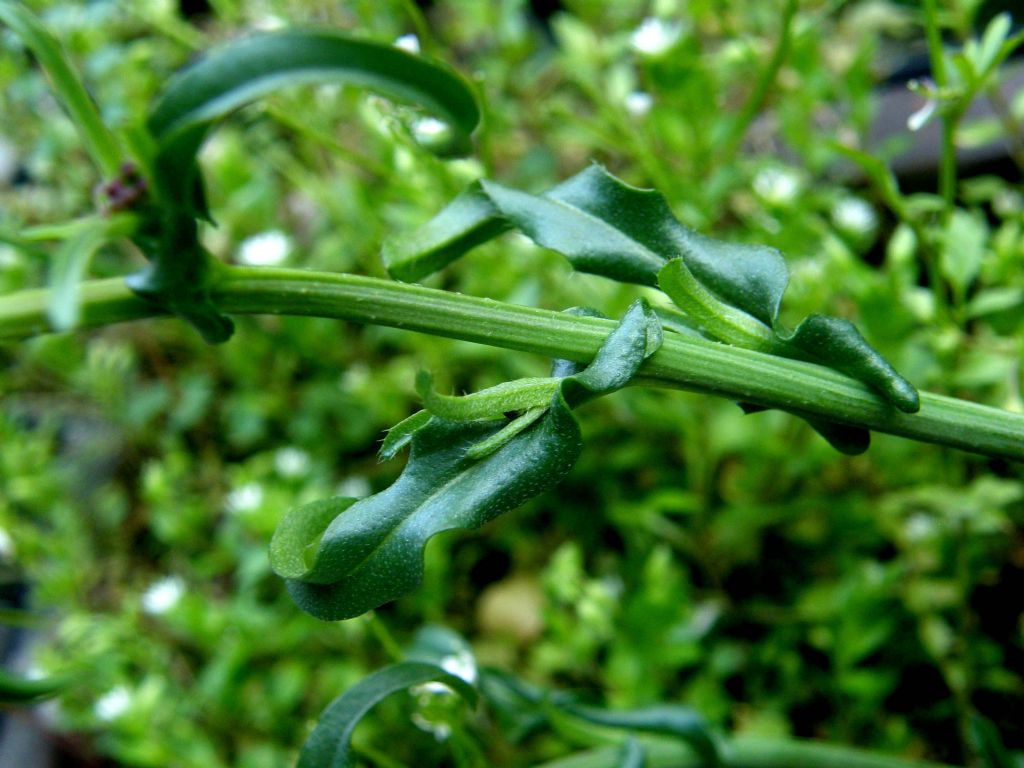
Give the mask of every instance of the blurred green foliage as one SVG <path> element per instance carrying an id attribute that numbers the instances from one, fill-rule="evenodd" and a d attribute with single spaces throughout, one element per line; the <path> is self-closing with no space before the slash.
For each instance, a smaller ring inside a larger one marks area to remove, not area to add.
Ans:
<path id="1" fill-rule="evenodd" d="M 478 532 L 441 535 L 428 547 L 424 588 L 368 617 L 327 625 L 298 612 L 269 568 L 266 545 L 285 509 L 338 492 L 359 497 L 389 485 L 401 461 L 375 462 L 383 431 L 416 409 L 415 371 L 430 369 L 457 392 L 546 371 L 548 361 L 459 342 L 305 318 L 239 318 L 237 338 L 214 349 L 179 321 L 149 321 L 0 348 L 0 553 L 5 579 L 29 583 L 32 607 L 46 618 L 31 651 L 38 672 L 89 671 L 45 714 L 71 751 L 135 766 L 277 766 L 291 762 L 316 716 L 337 694 L 383 663 L 424 623 L 444 623 L 470 639 L 478 658 L 540 685 L 567 688 L 616 708 L 681 702 L 737 734 L 808 736 L 957 763 L 978 759 L 975 715 L 991 720 L 1010 750 L 1024 751 L 1024 474 L 1017 466 L 880 435 L 860 458 L 837 455 L 803 423 L 776 411 L 746 416 L 733 404 L 682 393 L 628 390 L 587 408 L 584 456 L 562 486 Z M 871 90 L 899 49 L 924 36 L 917 8 L 880 1 L 799 3 L 786 55 L 749 125 L 742 118 L 778 42 L 783 3 L 753 0 L 570 1 L 544 26 L 522 0 L 437 2 L 423 15 L 408 1 L 211 0 L 209 14 L 187 21 L 166 1 L 39 2 L 29 2 L 66 46 L 112 126 L 123 131 L 140 119 L 167 76 L 208 45 L 244 31 L 286 24 L 336 26 L 383 41 L 418 33 L 420 46 L 476 80 L 487 117 L 474 158 L 441 162 L 414 140 L 416 116 L 383 100 L 327 86 L 285 92 L 235 115 L 202 150 L 217 226 L 204 231 L 204 244 L 224 260 L 384 275 L 377 252 L 385 236 L 426 221 L 469 181 L 481 176 L 539 192 L 596 159 L 631 183 L 659 188 L 683 223 L 730 239 L 771 244 L 787 254 L 794 281 L 786 299 L 790 320 L 819 309 L 849 318 L 918 387 L 1019 411 L 1024 313 L 1024 199 L 1019 184 L 992 175 L 962 181 L 954 211 L 929 191 L 901 196 L 868 170 L 865 182 L 834 143 L 862 144 L 878 107 Z M 23 167 L 19 184 L 0 183 L 0 226 L 9 229 L 68 220 L 92 211 L 96 178 L 71 125 L 17 39 L 0 29 L 0 141 Z M 569 740 L 544 730 L 516 735 L 451 708 L 447 743 L 430 724 L 436 702 L 394 697 L 356 730 L 355 747 L 372 764 L 530 765 L 569 752 Z M 616 317 L 641 290 L 570 272 L 562 259 L 513 235 L 479 249 L 428 284 L 553 309 L 588 304 Z M 46 283 L 46 261 L 0 243 L 0 293 Z M 111 276 L 142 266 L 138 255 L 109 248 L 92 261 L 92 276 Z M 968 34 L 974 2 L 951 0 L 942 11 L 955 34 Z"/>

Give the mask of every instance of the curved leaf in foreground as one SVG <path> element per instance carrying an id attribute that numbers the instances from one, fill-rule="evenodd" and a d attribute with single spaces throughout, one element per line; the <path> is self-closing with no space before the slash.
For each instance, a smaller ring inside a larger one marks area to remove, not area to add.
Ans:
<path id="1" fill-rule="evenodd" d="M 391 665 L 368 676 L 333 701 L 325 710 L 302 748 L 296 768 L 351 768 L 355 763 L 350 746 L 351 736 L 359 721 L 379 702 L 390 695 L 420 684 L 436 681 L 449 686 L 471 705 L 476 705 L 477 691 L 463 679 L 432 663 L 409 661 Z"/>
<path id="2" fill-rule="evenodd" d="M 465 80 L 444 66 L 389 45 L 327 31 L 283 30 L 236 40 L 214 50 L 174 76 L 154 106 L 146 122 L 152 144 L 148 161 L 153 201 L 137 206 L 144 219 L 136 239 L 151 262 L 148 268 L 128 279 L 131 290 L 190 321 L 210 343 L 223 342 L 234 332 L 231 321 L 217 310 L 208 296 L 217 276 L 217 261 L 199 243 L 196 219 L 211 220 L 196 154 L 216 121 L 242 106 L 283 87 L 325 81 L 349 83 L 366 87 L 403 102 L 421 106 L 445 121 L 452 133 L 451 151 L 465 151 L 480 116 L 473 92 Z"/>
<path id="3" fill-rule="evenodd" d="M 256 35 L 233 41 L 204 55 L 198 62 L 175 75 L 154 106 L 147 120 L 147 127 L 157 143 L 156 180 L 158 191 L 172 203 L 195 191 L 194 163 L 196 154 L 212 123 L 242 106 L 283 87 L 320 82 L 342 82 L 362 86 L 403 102 L 424 107 L 446 122 L 456 135 L 458 148 L 464 149 L 481 116 L 472 92 L 465 80 L 444 66 L 390 45 L 328 31 L 291 29 Z M 206 214 L 200 200 L 198 213 Z"/>
<path id="4" fill-rule="evenodd" d="M 581 432 L 571 409 L 592 398 L 623 387 L 660 343 L 660 327 L 652 310 L 641 300 L 632 306 L 606 340 L 593 361 L 583 372 L 554 381 L 554 392 L 547 388 L 545 411 L 509 429 L 517 420 L 500 416 L 457 421 L 439 416 L 417 417 L 396 439 L 411 441 L 411 455 L 401 477 L 387 490 L 359 501 L 343 498 L 320 501 L 292 510 L 282 520 L 271 543 L 271 563 L 276 573 L 287 579 L 289 591 L 300 608 L 323 620 L 352 618 L 411 591 L 421 581 L 423 550 L 430 538 L 443 531 L 458 528 L 476 528 L 553 486 L 574 466 L 581 449 Z"/>

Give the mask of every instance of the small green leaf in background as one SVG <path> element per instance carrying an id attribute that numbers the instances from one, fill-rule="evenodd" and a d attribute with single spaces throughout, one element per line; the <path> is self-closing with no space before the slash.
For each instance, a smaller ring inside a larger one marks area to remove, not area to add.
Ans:
<path id="1" fill-rule="evenodd" d="M 351 499 L 329 499 L 294 509 L 283 518 L 271 542 L 271 563 L 276 573 L 287 579 L 289 591 L 300 608 L 321 619 L 332 620 L 351 618 L 411 591 L 421 582 L 423 549 L 434 534 L 456 528 L 476 528 L 558 483 L 575 463 L 581 450 L 581 433 L 571 408 L 627 385 L 642 363 L 661 344 L 660 325 L 650 307 L 640 299 L 633 304 L 599 350 L 593 362 L 581 372 L 561 379 L 540 380 L 547 410 L 530 416 L 527 423 L 497 417 L 507 405 L 500 393 L 496 400 L 483 393 L 484 411 L 461 410 L 458 401 L 475 398 L 437 398 L 449 415 L 470 415 L 461 421 L 436 415 L 403 428 L 388 450 L 408 437 L 412 453 L 400 478 L 385 491 L 353 503 Z M 532 392 L 539 384 L 528 379 L 527 388 Z M 428 397 L 428 411 L 435 398 Z"/>
<path id="2" fill-rule="evenodd" d="M 978 214 L 970 213 L 961 209 L 955 209 L 949 218 L 944 234 L 945 246 L 941 251 L 940 270 L 953 288 L 958 302 L 962 302 L 972 281 L 977 277 L 985 256 L 988 237 L 988 227 Z"/>
<path id="3" fill-rule="evenodd" d="M 475 706 L 477 698 L 476 690 L 459 676 L 451 674 L 435 664 L 415 661 L 406 661 L 384 668 L 366 677 L 332 702 L 325 710 L 300 752 L 297 768 L 351 768 L 355 763 L 350 744 L 352 734 L 356 726 L 372 707 L 391 694 L 405 690 L 413 686 L 433 681 L 441 682 L 456 692 L 471 706 Z"/>

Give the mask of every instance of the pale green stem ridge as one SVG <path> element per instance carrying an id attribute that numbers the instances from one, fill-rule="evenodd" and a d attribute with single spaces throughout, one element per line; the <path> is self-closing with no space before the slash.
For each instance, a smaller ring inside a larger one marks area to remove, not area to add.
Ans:
<path id="1" fill-rule="evenodd" d="M 1024 462 L 1024 415 L 930 393 L 922 394 L 919 414 L 898 413 L 862 384 L 829 368 L 670 332 L 659 350 L 645 362 L 635 383 L 697 391 L 919 440 Z M 616 323 L 611 320 L 571 315 L 362 276 L 272 268 L 225 267 L 210 295 L 220 311 L 236 314 L 276 314 L 327 317 L 360 323 L 381 325 L 582 362 L 591 360 Z M 135 296 L 119 279 L 83 282 L 81 289 L 81 324 L 85 328 L 165 314 L 162 309 Z M 0 298 L 0 342 L 52 331 L 46 316 L 49 291 L 32 290 Z"/>

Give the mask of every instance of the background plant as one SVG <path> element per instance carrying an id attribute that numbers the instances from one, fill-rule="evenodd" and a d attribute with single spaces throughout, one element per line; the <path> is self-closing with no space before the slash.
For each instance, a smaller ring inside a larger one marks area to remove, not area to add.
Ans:
<path id="1" fill-rule="evenodd" d="M 296 753 L 306 720 L 386 657 L 424 621 L 443 621 L 469 636 L 478 655 L 541 685 L 589 691 L 618 709 L 665 701 L 685 702 L 727 730 L 749 735 L 812 735 L 957 762 L 971 757 L 971 715 L 990 717 L 1011 747 L 1021 745 L 1012 713 L 1020 694 L 1019 576 L 1020 474 L 1014 466 L 880 436 L 867 456 L 843 460 L 790 417 L 775 412 L 746 418 L 732 404 L 678 393 L 628 391 L 589 407 L 587 450 L 562 488 L 475 536 L 439 537 L 428 550 L 424 589 L 368 619 L 326 626 L 298 615 L 269 571 L 264 547 L 285 508 L 335 493 L 359 495 L 388 486 L 399 467 L 375 462 L 372 448 L 382 431 L 419 407 L 411 385 L 420 367 L 445 375 L 443 386 L 471 392 L 506 379 L 545 374 L 549 362 L 461 343 L 313 319 L 240 319 L 237 340 L 213 351 L 178 324 L 160 320 L 71 337 L 45 337 L 5 354 L 3 523 L 16 547 L 10 558 L 34 583 L 34 602 L 53 607 L 52 642 L 37 651 L 40 666 L 56 670 L 75 659 L 98 671 L 61 701 L 61 720 L 127 764 L 278 764 Z M 546 32 L 517 4 L 438 6 L 422 42 L 479 77 L 490 121 L 476 160 L 440 162 L 411 139 L 408 122 L 387 103 L 331 89 L 280 94 L 221 128 L 205 156 L 220 225 L 204 242 L 221 257 L 382 274 L 377 251 L 386 234 L 416 228 L 477 175 L 539 192 L 596 158 L 632 183 L 658 186 L 686 224 L 736 240 L 769 243 L 788 253 L 794 278 L 786 306 L 793 320 L 822 309 L 856 319 L 874 344 L 919 386 L 1019 410 L 1020 193 L 998 178 L 959 186 L 954 209 L 930 196 L 851 188 L 829 181 L 840 152 L 811 126 L 822 103 L 843 104 L 852 135 L 867 124 L 879 27 L 899 33 L 924 21 L 906 10 L 804 5 L 795 13 L 784 62 L 775 66 L 780 14 L 766 3 L 730 7 L 574 6 Z M 51 8 L 44 16 L 82 65 L 109 122 L 123 126 L 191 52 L 259 20 L 260 8 L 222 3 L 202 28 L 186 25 L 166 9 L 105 3 Z M 61 110 L 12 37 L 4 37 L 4 128 L 31 182 L 4 190 L 5 232 L 72 218 L 91 210 L 94 176 Z M 621 315 L 636 290 L 568 271 L 560 258 L 507 238 L 431 280 L 448 288 L 556 309 L 585 303 Z M 284 19 L 356 26 L 385 41 L 420 27 L 404 5 L 367 8 L 267 7 Z M 487 744 L 490 760 L 532 762 L 564 753 L 572 739 L 538 730 L 513 747 L 497 728 L 483 738 L 455 730 L 451 739 Z M 760 153 L 746 116 L 752 67 L 765 74 L 766 96 L 793 159 Z M 374 756 L 409 716 L 398 700 L 357 730 L 357 747 Z M 1 278 L 6 290 L 44 283 L 45 260 L 10 248 Z M 913 240 L 921 231 L 946 233 L 930 244 L 947 288 L 922 279 Z M 95 255 L 93 276 L 123 274 L 126 256 L 110 248 Z M 647 14 L 662 16 L 660 53 L 641 36 Z M 450 747 L 425 734 L 415 745 L 444 759 Z M 162 612 L 157 594 L 181 596 Z M 680 109 L 718 101 L 722 109 Z M 381 643 L 385 625 L 398 643 Z"/>

